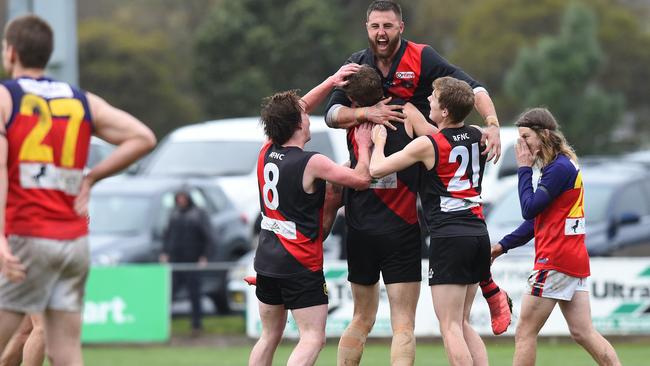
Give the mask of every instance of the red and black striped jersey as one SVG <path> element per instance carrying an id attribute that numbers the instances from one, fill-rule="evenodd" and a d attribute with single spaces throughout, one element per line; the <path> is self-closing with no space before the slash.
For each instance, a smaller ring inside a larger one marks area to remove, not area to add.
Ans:
<path id="1" fill-rule="evenodd" d="M 435 164 L 431 170 L 422 169 L 420 183 L 420 195 L 427 224 L 432 237 L 476 236 L 487 235 L 487 231 L 482 210 L 481 189 L 481 183 L 486 160 L 486 155 L 481 154 L 485 147 L 481 145 L 481 131 L 476 128 L 467 126 L 456 128 L 443 128 L 439 133 L 428 136 L 434 147 L 436 157 Z"/>
<path id="2" fill-rule="evenodd" d="M 415 164 L 403 170 L 372 181 L 369 189 L 360 191 L 349 188 L 345 189 L 345 210 L 346 220 L 349 225 L 357 230 L 377 234 L 394 232 L 418 223 L 416 204 L 419 164 Z M 397 130 L 388 130 L 387 138 L 384 152 L 388 156 L 403 149 L 412 139 L 407 133 L 403 123 L 394 124 Z M 355 142 L 354 135 L 355 129 L 348 129 L 348 146 L 350 155 L 351 167 L 355 168 L 358 158 L 358 148 Z"/>
<path id="3" fill-rule="evenodd" d="M 431 46 L 417 43 L 402 39 L 401 44 L 393 60 L 388 74 L 384 76 L 377 67 L 375 56 L 370 47 L 356 52 L 347 59 L 345 63 L 352 63 L 365 64 L 375 68 L 381 77 L 385 96 L 399 98 L 416 106 L 427 119 L 430 111 L 430 106 L 427 98 L 432 94 L 432 82 L 439 77 L 449 76 L 465 81 L 476 91 L 485 89 L 482 85 L 456 66 L 450 63 L 434 50 Z M 336 88 L 329 100 L 326 108 L 326 112 L 335 105 L 340 104 L 346 106 L 351 106 L 351 102 L 341 88 Z"/>
<path id="4" fill-rule="evenodd" d="M 315 184 L 316 188 L 313 193 L 306 193 L 303 188 L 303 175 L 308 161 L 317 152 L 308 152 L 293 146 L 285 147 L 268 142 L 263 146 L 258 158 L 257 170 L 260 205 L 262 215 L 261 228 L 254 264 L 257 273 L 271 277 L 289 277 L 309 271 L 313 272 L 322 270 L 323 262 L 323 240 L 322 219 L 325 194 L 325 181 L 318 179 Z"/>
<path id="5" fill-rule="evenodd" d="M 5 233 L 63 240 L 74 239 L 88 234 L 87 217 L 81 217 L 74 211 L 74 201 L 80 190 L 84 168 L 87 159 L 92 129 L 92 121 L 87 99 L 84 92 L 66 83 L 43 77 L 36 79 L 23 77 L 18 79 L 3 81 L 2 85 L 7 88 L 11 96 L 13 108 L 6 126 L 8 145 L 7 167 L 8 171 L 8 188 Z"/>

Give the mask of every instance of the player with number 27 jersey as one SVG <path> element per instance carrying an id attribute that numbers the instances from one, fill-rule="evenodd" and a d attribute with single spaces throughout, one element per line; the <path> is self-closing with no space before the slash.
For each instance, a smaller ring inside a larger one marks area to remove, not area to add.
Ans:
<path id="1" fill-rule="evenodd" d="M 263 147 L 259 155 L 257 169 L 262 217 L 260 236 L 255 261 L 255 269 L 258 274 L 278 278 L 289 277 L 303 273 L 321 271 L 323 264 L 323 235 L 322 230 L 323 208 L 325 197 L 325 180 L 316 180 L 314 193 L 305 192 L 303 186 L 303 175 L 308 161 L 317 152 L 309 152 L 293 146 L 282 146 L 268 142 Z"/>
<path id="2" fill-rule="evenodd" d="M 87 157 L 92 128 L 88 102 L 84 92 L 65 83 L 42 77 L 37 79 L 22 77 L 2 82 L 11 94 L 13 109 L 6 127 L 9 144 L 8 159 L 9 194 L 7 198 L 6 219 L 6 235 L 10 234 L 66 240 L 87 235 L 87 218 L 78 215 L 73 208 L 74 199 L 79 192 Z"/>
<path id="3" fill-rule="evenodd" d="M 486 160 L 486 155 L 481 154 L 485 147 L 481 145 L 481 132 L 478 128 L 466 125 L 458 128 L 445 128 L 436 134 L 428 136 L 435 150 L 436 161 L 432 169 L 423 171 L 420 176 L 420 195 L 427 224 L 432 237 L 478 236 L 487 234 L 481 203 L 481 182 Z"/>

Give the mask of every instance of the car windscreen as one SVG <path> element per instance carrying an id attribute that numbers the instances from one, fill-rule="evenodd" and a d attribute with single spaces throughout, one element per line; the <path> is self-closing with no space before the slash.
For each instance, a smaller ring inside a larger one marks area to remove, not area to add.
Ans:
<path id="1" fill-rule="evenodd" d="M 585 183 L 585 217 L 588 222 L 596 223 L 605 219 L 607 210 L 607 205 L 613 190 L 613 186 L 602 184 L 593 184 Z M 513 190 L 507 194 L 494 206 L 489 215 L 490 224 L 507 225 L 513 225 L 523 222 L 517 190 Z"/>
<path id="2" fill-rule="evenodd" d="M 89 228 L 91 234 L 127 234 L 139 232 L 146 228 L 146 221 L 149 216 L 149 209 L 152 202 L 151 197 L 128 195 L 103 194 L 101 195 L 92 195 L 89 204 L 89 217 L 90 215 Z"/>
<path id="3" fill-rule="evenodd" d="M 601 222 L 607 218 L 608 208 L 609 210 L 608 203 L 611 202 L 611 196 L 613 193 L 615 187 L 613 185 L 605 184 L 591 184 L 585 183 L 585 203 L 584 201 L 585 209 L 586 221 L 594 223 Z"/>
<path id="4" fill-rule="evenodd" d="M 516 190 L 507 194 L 494 205 L 489 214 L 489 218 L 490 224 L 505 225 L 518 225 L 523 221 L 521 213 L 518 194 Z"/>
<path id="5" fill-rule="evenodd" d="M 194 175 L 217 176 L 247 175 L 253 170 L 261 147 L 261 142 L 257 141 L 193 141 L 189 142 L 169 142 L 165 144 L 152 160 L 147 170 L 148 174 L 155 175 Z"/>

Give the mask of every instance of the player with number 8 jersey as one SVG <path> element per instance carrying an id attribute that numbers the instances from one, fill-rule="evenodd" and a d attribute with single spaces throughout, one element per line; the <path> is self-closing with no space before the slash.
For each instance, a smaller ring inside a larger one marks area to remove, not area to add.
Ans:
<path id="1" fill-rule="evenodd" d="M 349 63 L 301 98 L 293 91 L 277 93 L 265 99 L 261 114 L 261 122 L 268 140 L 261 149 L 258 159 L 257 172 L 262 217 L 259 240 L 254 262 L 256 273 L 256 294 L 262 326 L 262 335 L 251 351 L 248 365 L 270 365 L 286 324 L 287 310 L 291 311 L 299 330 L 300 340 L 289 358 L 288 364 L 314 365 L 325 340 L 325 325 L 327 317 L 328 294 L 323 272 L 323 259 L 322 242 L 328 233 L 341 197 L 340 193 L 334 194 L 333 185 L 341 185 L 365 190 L 371 182 L 368 169 L 370 144 L 370 126 L 359 126 L 356 137 L 360 152 L 359 162 L 354 169 L 337 165 L 324 155 L 314 152 L 304 151 L 305 144 L 311 139 L 309 114 L 326 96 L 333 87 L 345 85 L 345 77 L 357 71 L 358 65 Z"/>
<path id="2" fill-rule="evenodd" d="M 323 256 L 323 233 L 321 229 L 325 191 L 325 181 L 316 181 L 314 192 L 308 193 L 303 190 L 301 181 L 307 162 L 316 153 L 304 151 L 298 147 L 288 146 L 287 147 L 267 142 L 262 149 L 258 159 L 257 171 L 260 194 L 260 206 L 262 210 L 261 228 L 255 266 L 257 273 L 272 277 L 290 277 L 302 273 L 322 270 Z M 274 260 L 263 260 L 270 257 Z"/>

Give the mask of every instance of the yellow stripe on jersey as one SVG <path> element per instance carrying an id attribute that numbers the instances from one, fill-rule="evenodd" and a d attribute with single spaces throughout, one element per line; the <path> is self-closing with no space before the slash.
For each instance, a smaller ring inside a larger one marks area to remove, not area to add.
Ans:
<path id="1" fill-rule="evenodd" d="M 580 189 L 580 194 L 578 198 L 573 206 L 570 211 L 568 217 L 584 217 L 584 206 L 583 202 L 584 196 L 584 191 L 582 181 L 582 176 L 579 170 L 574 185 L 574 189 Z"/>
<path id="2" fill-rule="evenodd" d="M 582 188 L 583 185 L 581 171 L 578 171 L 578 174 L 577 174 L 574 186 L 574 188 Z"/>

